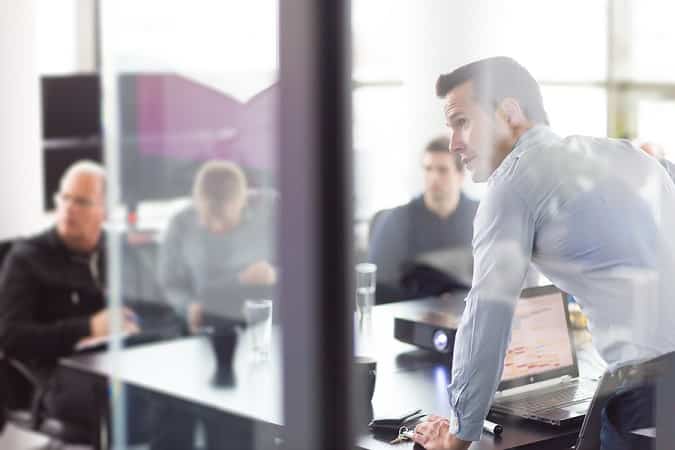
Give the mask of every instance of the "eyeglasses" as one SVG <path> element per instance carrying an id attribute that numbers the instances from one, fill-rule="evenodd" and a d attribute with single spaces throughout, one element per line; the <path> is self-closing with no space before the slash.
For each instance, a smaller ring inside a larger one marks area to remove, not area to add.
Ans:
<path id="1" fill-rule="evenodd" d="M 80 208 L 90 208 L 96 205 L 97 202 L 91 199 L 85 198 L 86 197 L 74 196 L 63 193 L 56 193 L 54 196 L 54 200 L 56 204 L 60 206 L 65 204 L 70 203 Z"/>

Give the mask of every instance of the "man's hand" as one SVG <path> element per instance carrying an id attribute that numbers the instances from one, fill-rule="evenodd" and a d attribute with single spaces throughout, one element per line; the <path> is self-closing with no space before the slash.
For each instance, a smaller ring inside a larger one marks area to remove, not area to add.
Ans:
<path id="1" fill-rule="evenodd" d="M 266 261 L 258 261 L 245 268 L 238 276 L 239 282 L 244 285 L 271 285 L 276 283 L 277 276 L 275 268 Z"/>
<path id="2" fill-rule="evenodd" d="M 436 416 L 430 416 L 424 421 L 416 426 L 413 441 L 421 445 L 427 450 L 467 450 L 472 442 L 462 440 L 454 436 L 449 430 L 449 423 L 448 419 Z"/>
<path id="3" fill-rule="evenodd" d="M 98 338 L 110 335 L 111 319 L 110 309 L 103 309 L 90 318 L 90 333 L 89 338 Z M 131 334 L 139 333 L 140 329 L 138 323 L 137 315 L 129 308 L 123 308 L 122 329 L 124 333 Z"/>

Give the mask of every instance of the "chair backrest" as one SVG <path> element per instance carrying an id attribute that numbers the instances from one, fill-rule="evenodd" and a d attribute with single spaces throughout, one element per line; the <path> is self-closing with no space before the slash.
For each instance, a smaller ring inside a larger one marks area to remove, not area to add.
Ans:
<path id="1" fill-rule="evenodd" d="M 392 209 L 383 209 L 378 211 L 374 214 L 370 220 L 368 228 L 368 238 L 369 246 L 372 239 L 374 230 L 377 225 Z"/>
<path id="2" fill-rule="evenodd" d="M 636 364 L 630 364 L 604 374 L 599 384 L 583 423 L 574 450 L 598 450 L 600 446 L 600 434 L 602 419 L 602 412 L 612 395 L 620 388 L 626 388 L 642 386 L 646 384 L 655 384 L 664 379 L 673 376 L 672 370 L 675 360 L 675 351 L 650 360 Z"/>
<path id="3" fill-rule="evenodd" d="M 0 269 L 2 268 L 5 258 L 11 249 L 13 244 L 14 244 L 15 240 L 3 240 L 5 241 L 0 241 Z"/>
<path id="4" fill-rule="evenodd" d="M 9 401 L 9 393 L 7 389 L 7 362 L 1 348 L 0 350 L 0 433 L 3 429 L 6 422 L 6 411 Z M 9 252 L 14 242 L 13 240 L 6 240 L 4 241 L 0 241 L 0 273 L 6 256 Z"/>
<path id="5" fill-rule="evenodd" d="M 0 350 L 0 433 L 3 431 L 6 423 L 6 417 L 7 409 L 9 402 L 8 396 L 9 394 L 7 386 L 6 371 L 7 373 L 7 362 L 4 357 L 4 356 Z"/>

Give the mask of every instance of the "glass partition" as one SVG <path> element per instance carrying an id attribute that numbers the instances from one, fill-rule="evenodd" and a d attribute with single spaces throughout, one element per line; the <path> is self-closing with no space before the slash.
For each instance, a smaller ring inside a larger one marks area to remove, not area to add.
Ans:
<path id="1" fill-rule="evenodd" d="M 355 353 L 372 355 L 378 364 L 372 414 L 413 430 L 415 422 L 393 421 L 414 410 L 444 418 L 431 420 L 437 426 L 470 441 L 480 440 L 479 448 L 572 447 L 585 417 L 581 448 L 598 448 L 603 400 L 608 400 L 607 413 L 632 423 L 633 428 L 648 428 L 672 415 L 672 371 L 668 382 L 668 363 L 658 358 L 675 350 L 675 341 L 663 317 L 674 318 L 670 299 L 675 243 L 670 225 L 675 218 L 673 134 L 670 130 L 675 93 L 669 48 L 673 33 L 668 25 L 672 7 L 655 1 L 540 2 L 522 1 L 428 2 L 353 0 L 353 45 L 354 225 L 357 282 L 364 279 L 366 270 L 376 276 L 372 322 L 362 319 L 365 288 L 357 283 L 356 296 Z M 559 374 L 597 378 L 608 370 L 601 387 L 593 384 L 584 400 L 574 399 L 576 428 L 566 444 L 543 435 L 558 432 L 565 421 L 539 416 L 539 426 L 517 425 L 494 401 L 513 394 L 512 386 L 556 379 Z M 363 448 L 378 448 L 374 443 L 397 435 L 398 431 L 361 434 Z M 657 430 L 657 448 L 671 448 L 674 442 L 668 426 Z M 550 284 L 561 290 L 552 297 L 521 289 Z M 501 442 L 492 426 L 482 427 L 486 413 L 488 420 L 507 423 Z M 645 360 L 665 368 L 656 381 Z M 528 441 L 523 434 L 535 430 L 544 434 Z M 644 430 L 627 440 L 646 439 Z M 419 428 L 422 433 L 434 434 L 430 425 Z M 487 58 L 495 58 L 481 65 L 465 66 Z M 595 411 L 588 408 L 595 391 Z M 438 442 L 433 448 L 451 448 Z"/>
<path id="2" fill-rule="evenodd" d="M 101 50 L 109 210 L 110 291 L 119 337 L 132 321 L 141 333 L 113 340 L 111 359 L 98 361 L 112 378 L 112 441 L 119 446 L 158 442 L 159 448 L 341 448 L 352 444 L 364 449 L 384 448 L 403 431 L 413 431 L 421 414 L 448 418 L 430 421 L 484 447 L 574 444 L 597 382 L 574 412 L 573 431 L 558 439 L 566 421 L 546 418 L 518 425 L 493 411 L 493 392 L 562 376 L 598 378 L 609 368 L 609 380 L 644 372 L 637 364 L 675 350 L 669 327 L 673 315 L 667 274 L 674 271 L 675 190 L 667 157 L 637 147 L 649 138 L 671 144 L 666 124 L 674 93 L 668 75 L 647 76 L 668 51 L 650 32 L 627 32 L 667 12 L 651 1 L 649 8 L 617 0 L 544 5 L 540 2 L 353 1 L 353 12 L 345 2 L 116 2 L 101 2 Z M 507 88 L 512 62 L 470 81 L 436 80 L 470 62 L 501 55 L 512 57 L 530 73 Z M 662 400 L 673 391 L 646 371 L 623 388 L 649 396 L 657 384 Z M 663 422 L 673 408 L 658 400 L 643 411 L 629 402 L 623 405 L 626 416 L 657 411 L 656 422 Z M 588 420 L 581 435 L 599 438 L 598 423 Z M 603 383 L 602 399 L 616 398 L 617 385 Z M 489 421 L 508 423 L 501 442 Z M 522 84 L 533 89 L 534 103 L 520 97 Z M 624 46 L 651 51 L 628 57 Z M 656 444 L 670 449 L 667 429 Z"/>
<path id="3" fill-rule="evenodd" d="M 282 206 L 278 180 L 279 138 L 279 44 L 278 7 L 275 1 L 246 2 L 117 1 L 101 2 L 100 20 L 106 161 L 109 170 L 108 199 L 114 207 L 109 217 L 112 303 L 122 311 L 116 324 L 123 337 L 115 342 L 111 370 L 113 404 L 112 441 L 116 449 L 146 443 L 152 448 L 241 448 L 272 448 L 281 443 L 283 372 L 278 286 L 281 269 L 278 250 L 279 212 Z M 127 336 L 128 321 L 134 321 L 140 332 Z"/>

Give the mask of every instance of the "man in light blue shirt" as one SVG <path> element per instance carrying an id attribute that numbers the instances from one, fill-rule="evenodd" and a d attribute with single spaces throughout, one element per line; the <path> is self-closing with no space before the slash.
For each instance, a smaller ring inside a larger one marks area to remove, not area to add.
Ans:
<path id="1" fill-rule="evenodd" d="M 611 369 L 632 361 L 650 359 L 675 349 L 675 298 L 671 280 L 675 280 L 675 186 L 659 163 L 626 141 L 575 136 L 562 139 L 548 128 L 548 121 L 538 85 L 528 71 L 510 58 L 498 57 L 474 62 L 438 78 L 437 95 L 445 100 L 444 110 L 450 134 L 451 150 L 459 154 L 475 182 L 487 182 L 488 188 L 476 214 L 473 242 L 474 268 L 472 285 L 455 341 L 451 384 L 449 388 L 450 419 L 433 417 L 416 428 L 415 441 L 429 449 L 467 449 L 471 441 L 479 440 L 483 422 L 500 379 L 514 311 L 530 261 L 557 286 L 575 297 L 588 317 L 594 344 Z M 603 448 L 632 448 L 627 427 L 646 414 L 631 402 L 631 397 L 621 396 L 611 406 L 621 418 L 619 425 L 607 419 L 603 424 Z"/>

